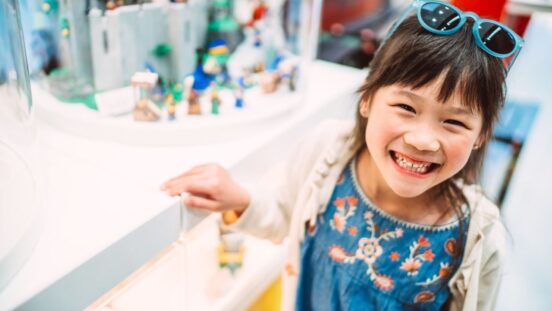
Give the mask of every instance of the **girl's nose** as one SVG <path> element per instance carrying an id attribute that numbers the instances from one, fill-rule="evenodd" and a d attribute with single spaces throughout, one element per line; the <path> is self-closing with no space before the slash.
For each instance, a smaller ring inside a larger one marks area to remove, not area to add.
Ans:
<path id="1" fill-rule="evenodd" d="M 431 130 L 427 128 L 423 129 L 420 129 L 406 133 L 403 137 L 405 143 L 414 147 L 420 151 L 430 151 L 434 152 L 439 150 L 440 144 L 438 140 Z"/>

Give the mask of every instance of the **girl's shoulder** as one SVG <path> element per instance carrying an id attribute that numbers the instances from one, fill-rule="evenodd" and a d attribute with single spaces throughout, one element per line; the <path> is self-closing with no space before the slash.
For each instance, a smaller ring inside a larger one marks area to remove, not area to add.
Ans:
<path id="1" fill-rule="evenodd" d="M 482 242 L 484 251 L 490 255 L 498 253 L 503 255 L 506 248 L 506 244 L 508 239 L 508 234 L 501 217 L 500 211 L 496 204 L 486 197 L 482 189 L 479 185 L 463 185 L 462 189 L 465 196 L 468 201 L 470 212 L 470 229 L 467 235 L 477 236 Z"/>
<path id="2" fill-rule="evenodd" d="M 480 185 L 474 184 L 460 184 L 464 195 L 467 199 L 472 217 L 478 217 L 478 220 L 480 220 L 480 224 L 484 227 L 489 224 L 492 224 L 497 222 L 501 222 L 500 217 L 500 211 L 496 204 L 491 201 L 484 193 Z"/>

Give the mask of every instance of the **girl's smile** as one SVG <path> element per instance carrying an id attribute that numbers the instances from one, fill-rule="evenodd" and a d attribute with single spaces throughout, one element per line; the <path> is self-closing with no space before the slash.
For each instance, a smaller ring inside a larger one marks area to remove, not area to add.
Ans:
<path id="1" fill-rule="evenodd" d="M 440 164 L 427 160 L 420 159 L 395 151 L 390 151 L 389 155 L 391 159 L 396 165 L 397 170 L 402 173 L 412 176 L 420 178 L 424 178 L 439 168 Z"/>
<path id="2" fill-rule="evenodd" d="M 365 167 L 365 173 L 370 175 L 371 182 L 388 186 L 379 189 L 402 198 L 414 198 L 423 195 L 430 189 L 452 177 L 465 166 L 479 138 L 482 125 L 482 117 L 475 112 L 469 111 L 462 104 L 458 96 L 453 96 L 445 102 L 441 102 L 436 98 L 442 81 L 438 80 L 418 89 L 414 89 L 404 86 L 394 85 L 380 88 L 369 103 L 365 102 L 368 119 L 365 136 L 368 153 L 365 154 L 372 159 L 361 163 L 370 163 L 369 167 Z"/>

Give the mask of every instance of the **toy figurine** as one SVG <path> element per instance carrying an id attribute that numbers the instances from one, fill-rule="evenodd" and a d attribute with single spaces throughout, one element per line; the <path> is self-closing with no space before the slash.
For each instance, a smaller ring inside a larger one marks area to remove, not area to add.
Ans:
<path id="1" fill-rule="evenodd" d="M 172 96 L 174 101 L 177 103 L 181 102 L 183 97 L 183 88 L 181 83 L 173 83 L 175 84 L 170 84 L 170 92 Z"/>
<path id="2" fill-rule="evenodd" d="M 243 39 L 243 35 L 240 26 L 232 14 L 232 4 L 230 0 L 212 0 L 210 5 L 209 12 L 209 20 L 207 37 L 207 41 L 210 42 L 217 39 L 224 39 L 230 51 L 234 51 L 237 46 Z"/>
<path id="3" fill-rule="evenodd" d="M 106 9 L 109 10 L 113 10 L 117 7 L 114 1 L 112 0 L 108 0 L 110 1 L 107 1 L 106 5 Z"/>
<path id="4" fill-rule="evenodd" d="M 197 91 L 191 90 L 188 99 L 188 114 L 191 115 L 200 115 L 201 113 L 201 107 L 199 101 L 199 95 Z"/>
<path id="5" fill-rule="evenodd" d="M 251 18 L 247 23 L 246 25 L 249 27 L 253 27 L 256 25 L 258 21 L 262 20 L 265 16 L 267 12 L 268 8 L 262 0 L 256 0 L 255 2 L 255 6 L 253 10 Z"/>
<path id="6" fill-rule="evenodd" d="M 57 0 L 44 0 L 41 6 L 42 10 L 45 14 L 52 14 L 57 12 L 59 7 Z"/>
<path id="7" fill-rule="evenodd" d="M 218 115 L 219 113 L 219 107 L 221 104 L 220 98 L 218 92 L 215 85 L 212 86 L 211 99 L 211 113 L 214 115 Z"/>
<path id="8" fill-rule="evenodd" d="M 299 69 L 298 60 L 295 58 L 285 58 L 287 59 L 282 59 L 278 62 L 277 66 L 277 70 L 279 74 L 282 83 L 286 83 L 290 91 L 293 92 L 296 90 L 296 84 L 297 76 Z"/>
<path id="9" fill-rule="evenodd" d="M 60 23 L 61 33 L 64 38 L 68 38 L 70 35 L 70 28 L 69 21 L 67 17 L 61 17 L 60 19 Z"/>
<path id="10" fill-rule="evenodd" d="M 228 48 L 224 40 L 219 39 L 209 42 L 208 47 L 208 54 L 205 58 L 201 50 L 198 51 L 198 62 L 194 71 L 193 75 L 189 76 L 185 78 L 186 98 L 189 104 L 189 114 L 201 114 L 201 109 L 199 103 L 199 98 L 205 91 L 210 86 L 217 80 L 222 84 L 226 82 L 229 78 L 226 68 L 226 63 L 228 59 Z"/>
<path id="11" fill-rule="evenodd" d="M 245 252 L 244 241 L 244 234 L 230 230 L 220 225 L 219 225 L 220 240 L 221 242 L 218 247 L 218 259 L 220 268 L 228 268 L 232 274 L 235 274 L 236 272 L 242 265 Z M 222 217 L 227 224 L 230 224 L 237 221 L 237 215 L 232 211 L 228 212 L 224 212 Z"/>
<path id="12" fill-rule="evenodd" d="M 210 42 L 208 45 L 208 54 L 205 58 L 202 51 L 198 51 L 198 62 L 192 77 L 192 89 L 200 93 L 204 91 L 208 88 L 218 75 L 223 73 L 228 57 L 228 49 L 223 39 L 219 39 Z"/>
<path id="13" fill-rule="evenodd" d="M 235 106 L 237 108 L 243 108 L 244 104 L 243 98 L 244 94 L 245 84 L 245 77 L 240 77 L 237 82 L 235 88 L 234 86 Z"/>
<path id="14" fill-rule="evenodd" d="M 223 39 L 217 39 L 209 42 L 208 45 L 208 51 L 207 56 L 204 61 L 203 70 L 214 77 L 218 84 L 226 84 L 229 80 L 229 75 L 226 66 L 227 62 L 229 58 L 229 49 L 225 40 Z"/>
<path id="15" fill-rule="evenodd" d="M 276 91 L 278 87 L 278 85 L 280 81 L 280 77 L 278 73 L 276 72 L 271 72 L 265 71 L 265 72 L 261 74 L 260 81 L 260 86 L 264 93 L 272 93 Z"/>
<path id="16" fill-rule="evenodd" d="M 157 74 L 149 72 L 136 72 L 131 79 L 131 84 L 134 88 L 134 94 L 136 105 L 133 111 L 134 120 L 139 121 L 158 121 L 161 115 L 161 111 L 148 97 L 148 95 L 157 82 L 158 78 Z M 139 94 L 138 99 L 136 95 L 137 91 Z"/>
<path id="17" fill-rule="evenodd" d="M 167 108 L 168 115 L 168 119 L 172 121 L 176 119 L 176 105 L 172 94 L 168 94 L 166 97 L 165 103 Z"/>

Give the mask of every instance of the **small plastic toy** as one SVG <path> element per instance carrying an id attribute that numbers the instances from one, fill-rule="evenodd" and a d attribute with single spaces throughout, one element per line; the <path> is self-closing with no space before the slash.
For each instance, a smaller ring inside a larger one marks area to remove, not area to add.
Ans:
<path id="1" fill-rule="evenodd" d="M 46 0 L 42 2 L 41 8 L 44 13 L 49 15 L 50 14 L 56 13 L 58 11 L 59 7 L 57 0 Z"/>
<path id="2" fill-rule="evenodd" d="M 165 104 L 167 108 L 168 115 L 168 119 L 171 121 L 175 120 L 176 118 L 176 105 L 172 94 L 168 94 L 166 97 Z"/>
<path id="3" fill-rule="evenodd" d="M 111 0 L 110 0 L 108 1 L 107 1 L 106 5 L 106 9 L 108 10 L 112 10 L 116 9 L 117 5 L 116 6 L 115 1 Z"/>
<path id="4" fill-rule="evenodd" d="M 244 242 L 244 235 L 241 233 L 229 230 L 220 225 L 219 224 L 220 240 L 221 242 L 218 247 L 218 259 L 220 268 L 228 268 L 232 274 L 235 274 L 242 265 L 245 252 Z M 237 215 L 233 212 L 225 212 L 221 215 L 227 225 L 236 221 L 237 221 Z"/>
<path id="5" fill-rule="evenodd" d="M 153 87 L 156 85 L 158 78 L 157 74 L 149 72 L 136 72 L 131 79 L 131 84 L 134 89 L 134 96 L 136 104 L 133 113 L 134 120 L 139 121 L 156 121 L 160 119 L 161 111 L 154 103 L 150 101 L 149 96 Z"/>
<path id="6" fill-rule="evenodd" d="M 211 99 L 211 113 L 214 115 L 218 115 L 219 113 L 219 108 L 221 104 L 221 101 L 218 92 L 215 85 L 212 86 Z"/>
<path id="7" fill-rule="evenodd" d="M 277 69 L 280 77 L 281 83 L 284 83 L 288 85 L 289 91 L 294 92 L 296 89 L 296 83 L 297 77 L 299 70 L 299 63 L 297 58 L 285 58 L 287 59 L 282 59 L 278 62 Z"/>
<path id="8" fill-rule="evenodd" d="M 183 97 L 183 87 L 181 83 L 170 83 L 170 93 L 172 94 L 173 98 L 173 100 L 177 103 L 181 102 Z"/>
<path id="9" fill-rule="evenodd" d="M 244 97 L 245 81 L 245 77 L 240 77 L 237 82 L 233 89 L 235 98 L 235 107 L 238 108 L 243 108 L 244 104 L 243 95 Z"/>
<path id="10" fill-rule="evenodd" d="M 265 4 L 263 0 L 257 0 L 253 1 L 255 2 L 251 18 L 247 23 L 246 25 L 249 27 L 255 27 L 258 21 L 261 21 L 265 16 L 268 10 L 268 8 Z"/>
<path id="11" fill-rule="evenodd" d="M 60 18 L 60 25 L 61 33 L 64 38 L 68 38 L 70 35 L 70 27 L 68 18 L 63 16 L 63 17 Z"/>
<path id="12" fill-rule="evenodd" d="M 224 84 L 230 79 L 226 69 L 226 63 L 228 59 L 228 48 L 225 41 L 222 39 L 212 40 L 208 45 L 208 54 L 204 57 L 203 53 L 200 49 L 198 52 L 197 64 L 194 72 L 192 75 L 185 78 L 186 96 L 189 106 L 188 113 L 192 115 L 197 114 L 201 114 L 201 108 L 199 102 L 200 97 L 210 86 L 218 84 Z"/>
<path id="13" fill-rule="evenodd" d="M 188 97 L 188 114 L 191 115 L 201 115 L 201 107 L 199 101 L 199 93 L 193 90 L 190 90 Z"/>
<path id="14" fill-rule="evenodd" d="M 210 6 L 209 13 L 210 17 L 210 21 L 208 25 L 208 34 L 207 36 L 208 42 L 218 39 L 223 39 L 231 52 L 233 51 L 239 43 L 243 40 L 243 36 L 241 32 L 240 26 L 232 14 L 232 6 L 230 0 L 212 0 Z"/>
<path id="15" fill-rule="evenodd" d="M 280 77 L 278 73 L 276 72 L 267 72 L 269 71 L 262 73 L 260 77 L 260 85 L 264 93 L 272 93 L 276 91 L 278 87 L 278 85 L 280 81 Z"/>

